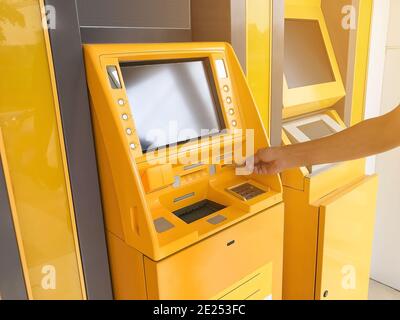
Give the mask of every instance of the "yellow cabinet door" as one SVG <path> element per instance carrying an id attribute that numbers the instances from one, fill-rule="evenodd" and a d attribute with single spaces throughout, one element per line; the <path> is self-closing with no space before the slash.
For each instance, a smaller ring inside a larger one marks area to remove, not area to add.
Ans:
<path id="1" fill-rule="evenodd" d="M 376 176 L 366 177 L 322 200 L 320 206 L 317 275 L 315 298 L 323 300 L 362 300 L 368 298 L 368 292 L 370 272 L 370 265 L 375 218 L 376 204 L 376 199 L 378 180 Z"/>

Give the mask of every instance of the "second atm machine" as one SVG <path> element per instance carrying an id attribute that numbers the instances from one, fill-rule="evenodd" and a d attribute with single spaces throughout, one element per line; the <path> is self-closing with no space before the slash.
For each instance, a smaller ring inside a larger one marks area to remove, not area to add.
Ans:
<path id="1" fill-rule="evenodd" d="M 377 192 L 377 176 L 365 176 L 365 160 L 344 163 L 300 168 L 283 172 L 285 211 L 284 299 L 368 299 L 368 293 L 371 255 Z M 285 10 L 284 88 L 283 103 L 283 143 L 287 145 L 315 140 L 335 133 L 347 128 L 338 114 L 332 107 L 346 95 L 340 71 L 321 7 L 316 5 L 300 6 L 289 0 Z"/>
<path id="2" fill-rule="evenodd" d="M 283 218 L 284 219 L 280 176 L 237 175 L 236 168 L 231 165 L 237 145 L 254 144 L 255 149 L 269 146 L 268 140 L 242 71 L 231 46 L 220 43 L 204 44 L 90 45 L 85 47 L 86 64 L 91 100 L 104 209 L 113 286 L 115 297 L 121 299 L 282 299 Z M 241 133 L 237 130 L 254 129 L 254 136 Z M 201 129 L 210 129 L 212 133 L 204 133 Z M 233 131 L 233 135 L 227 134 L 227 129 Z"/>

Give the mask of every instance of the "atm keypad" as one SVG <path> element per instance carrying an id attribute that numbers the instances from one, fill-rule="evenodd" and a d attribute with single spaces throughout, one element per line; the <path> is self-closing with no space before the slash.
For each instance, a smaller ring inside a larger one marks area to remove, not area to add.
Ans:
<path id="1" fill-rule="evenodd" d="M 228 190 L 231 194 L 239 198 L 244 201 L 249 201 L 257 197 L 266 193 L 267 192 L 255 186 L 250 183 L 245 183 L 228 189 Z"/>

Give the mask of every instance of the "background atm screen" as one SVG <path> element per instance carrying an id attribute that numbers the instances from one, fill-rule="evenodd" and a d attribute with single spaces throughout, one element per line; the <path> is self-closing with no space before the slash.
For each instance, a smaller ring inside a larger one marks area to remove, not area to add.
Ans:
<path id="1" fill-rule="evenodd" d="M 298 129 L 302 131 L 310 140 L 314 140 L 322 138 L 337 133 L 337 131 L 331 127 L 325 122 L 321 120 L 314 122 L 304 125 L 298 127 Z"/>
<path id="2" fill-rule="evenodd" d="M 181 61 L 130 63 L 121 64 L 122 73 L 127 92 L 132 113 L 143 151 L 146 152 L 195 139 L 220 133 L 224 128 L 223 119 L 209 60 Z"/>
<path id="3" fill-rule="evenodd" d="M 315 20 L 289 19 L 285 19 L 285 41 L 284 71 L 289 89 L 325 83 L 334 82 L 335 79 L 328 54 L 325 44 L 320 26 L 319 21 Z"/>

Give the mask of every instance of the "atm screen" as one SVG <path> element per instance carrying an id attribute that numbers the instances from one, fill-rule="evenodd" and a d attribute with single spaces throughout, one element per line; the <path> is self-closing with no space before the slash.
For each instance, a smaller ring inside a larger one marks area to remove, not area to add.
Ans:
<path id="1" fill-rule="evenodd" d="M 302 87 L 325 83 L 334 82 L 335 80 L 331 64 L 325 44 L 319 21 L 315 20 L 289 19 L 285 19 L 285 43 L 284 66 L 284 71 L 289 89 Z"/>
<path id="2" fill-rule="evenodd" d="M 209 60 L 188 60 L 161 62 L 134 62 L 121 64 L 121 69 L 128 96 L 132 114 L 134 118 L 137 132 L 139 136 L 143 152 L 147 152 L 168 146 L 182 143 L 199 138 L 219 134 L 225 127 Z"/>

